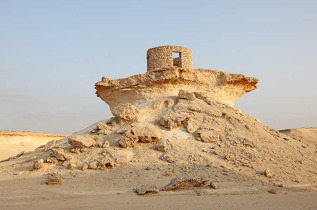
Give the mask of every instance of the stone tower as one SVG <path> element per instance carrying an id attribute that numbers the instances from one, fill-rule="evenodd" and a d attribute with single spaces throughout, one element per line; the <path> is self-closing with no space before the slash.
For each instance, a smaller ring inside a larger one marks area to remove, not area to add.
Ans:
<path id="1" fill-rule="evenodd" d="M 176 66 L 179 67 L 186 69 L 191 69 L 193 68 L 192 59 L 192 51 L 189 49 L 184 47 L 176 46 L 158 46 L 160 47 L 150 48 L 147 52 L 147 71 L 150 71 L 156 69 L 170 67 Z"/>

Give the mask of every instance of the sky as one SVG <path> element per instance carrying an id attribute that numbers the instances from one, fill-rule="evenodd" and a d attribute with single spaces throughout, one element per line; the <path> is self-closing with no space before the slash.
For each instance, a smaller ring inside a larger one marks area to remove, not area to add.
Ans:
<path id="1" fill-rule="evenodd" d="M 61 134 L 71 134 L 96 122 L 112 117 L 109 106 L 95 95 L 94 84 L 104 76 L 113 79 L 124 78 L 132 75 L 146 73 L 146 52 L 148 48 L 165 45 L 177 45 L 192 49 L 194 68 L 212 69 L 259 78 L 258 89 L 246 94 L 236 102 L 235 107 L 241 109 L 244 113 L 252 115 L 270 127 L 277 129 L 304 127 L 317 127 L 317 0 L 223 0 L 168 1 L 134 0 L 127 1 L 87 0 L 0 0 L 0 130 L 25 130 Z"/>

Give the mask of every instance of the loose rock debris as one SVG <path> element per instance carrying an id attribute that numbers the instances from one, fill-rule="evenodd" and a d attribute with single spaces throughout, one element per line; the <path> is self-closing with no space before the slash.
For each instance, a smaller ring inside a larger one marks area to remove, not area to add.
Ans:
<path id="1" fill-rule="evenodd" d="M 208 179 L 202 178 L 178 178 L 178 177 L 172 179 L 169 184 L 168 184 L 161 189 L 163 191 L 167 191 L 183 189 L 190 189 L 194 188 L 207 186 L 210 181 Z"/>

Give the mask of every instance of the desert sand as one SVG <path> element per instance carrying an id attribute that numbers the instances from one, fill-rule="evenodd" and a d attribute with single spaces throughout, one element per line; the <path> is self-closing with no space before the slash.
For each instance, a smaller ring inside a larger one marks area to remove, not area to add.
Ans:
<path id="1" fill-rule="evenodd" d="M 77 170 L 69 170 L 62 172 L 65 180 L 61 185 L 45 185 L 46 175 L 51 171 L 47 169 L 34 172 L 32 168 L 28 170 L 23 169 L 17 172 L 12 171 L 8 173 L 3 173 L 6 167 L 2 162 L 0 172 L 0 209 L 316 209 L 317 205 L 316 198 L 317 192 L 305 189 L 306 185 L 295 183 L 287 187 L 279 187 L 277 194 L 268 193 L 270 186 L 264 183 L 257 185 L 246 177 L 243 177 L 245 184 L 232 173 L 226 176 L 222 175 L 222 170 L 218 171 L 218 178 L 215 173 L 215 168 L 209 171 L 207 166 L 202 174 L 212 173 L 212 177 L 217 177 L 217 181 L 218 189 L 212 189 L 208 187 L 200 189 L 185 190 L 168 192 L 159 192 L 158 194 L 141 196 L 136 195 L 133 190 L 136 186 L 154 182 L 158 179 L 163 185 L 169 182 L 171 178 L 178 175 L 182 175 L 177 170 L 173 172 L 172 167 L 153 166 L 149 169 L 143 166 L 137 167 L 124 165 L 108 170 L 89 170 L 85 171 Z M 302 128 L 289 131 L 316 130 L 316 128 Z M 28 159 L 24 157 L 24 162 Z M 246 184 L 249 180 L 251 184 Z"/>
<path id="2" fill-rule="evenodd" d="M 66 135 L 44 134 L 46 133 L 31 132 L 23 131 L 25 132 L 13 131 L 7 131 L 3 130 L 5 131 L 0 131 L 0 161 L 9 157 L 14 156 L 21 152 L 27 152 L 32 151 L 38 147 L 39 146 L 45 144 L 53 139 L 58 140 L 62 139 L 66 137 Z"/>
<path id="3" fill-rule="evenodd" d="M 282 209 L 286 210 L 293 209 L 317 209 L 316 199 L 317 193 L 300 190 L 282 190 L 277 194 L 271 194 L 264 190 L 258 190 L 246 191 L 240 186 L 233 187 L 223 184 L 223 189 L 218 189 L 205 195 L 199 195 L 194 191 L 182 192 L 165 192 L 153 195 L 138 196 L 130 189 L 125 188 L 114 190 L 109 190 L 108 184 L 109 180 L 103 178 L 107 171 L 98 171 L 98 174 L 92 173 L 86 178 L 74 174 L 72 179 L 60 185 L 52 186 L 38 184 L 44 181 L 44 176 L 40 176 L 34 177 L 26 174 L 17 176 L 1 176 L 0 201 L 0 209 L 104 209 L 238 209 Z M 120 177 L 117 180 L 114 176 L 111 182 L 115 180 L 121 182 Z M 147 176 L 155 176 L 155 173 L 148 173 Z"/>

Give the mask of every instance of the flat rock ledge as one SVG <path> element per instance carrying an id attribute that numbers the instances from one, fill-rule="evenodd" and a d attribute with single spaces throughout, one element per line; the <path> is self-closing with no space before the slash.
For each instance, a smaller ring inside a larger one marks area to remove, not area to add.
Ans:
<path id="1" fill-rule="evenodd" d="M 95 84 L 96 92 L 97 96 L 99 97 L 109 105 L 112 110 L 119 105 L 128 103 L 137 106 L 150 101 L 156 100 L 163 97 L 177 96 L 180 90 L 191 92 L 198 90 L 203 93 L 208 97 L 223 103 L 233 106 L 234 102 L 246 93 L 255 89 L 259 80 L 257 78 L 247 77 L 241 74 L 233 74 L 214 70 L 200 69 L 196 69 L 190 70 L 177 67 L 173 67 L 169 68 L 165 68 L 149 72 L 128 77 L 129 78 L 111 80 L 111 79 L 104 77 L 100 81 Z"/>

